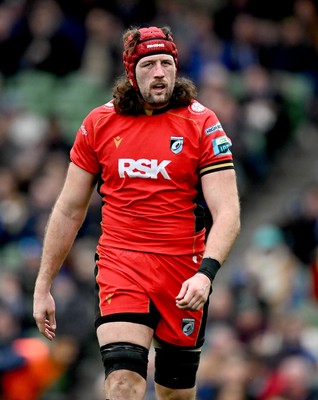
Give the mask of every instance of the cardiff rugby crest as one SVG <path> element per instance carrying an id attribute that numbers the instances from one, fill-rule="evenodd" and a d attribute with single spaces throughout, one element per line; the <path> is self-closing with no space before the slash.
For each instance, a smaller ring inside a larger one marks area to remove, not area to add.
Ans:
<path id="1" fill-rule="evenodd" d="M 179 137 L 174 136 L 170 137 L 170 149 L 173 153 L 177 154 L 181 152 L 183 148 L 184 139 L 183 137 Z"/>
<path id="2" fill-rule="evenodd" d="M 193 332 L 194 330 L 195 320 L 190 318 L 184 318 L 182 321 L 182 331 L 186 336 L 190 336 Z"/>

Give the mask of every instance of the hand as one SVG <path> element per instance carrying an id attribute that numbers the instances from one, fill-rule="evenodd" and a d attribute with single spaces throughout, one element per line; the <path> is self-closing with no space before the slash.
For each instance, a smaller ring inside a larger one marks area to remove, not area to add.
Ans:
<path id="1" fill-rule="evenodd" d="M 52 341 L 55 337 L 56 324 L 55 317 L 55 303 L 52 296 L 49 292 L 45 294 L 41 294 L 35 293 L 34 297 L 33 316 L 40 332 L 43 336 Z"/>
<path id="2" fill-rule="evenodd" d="M 185 309 L 193 311 L 199 310 L 203 307 L 207 300 L 210 294 L 211 287 L 211 283 L 208 277 L 203 274 L 197 273 L 189 279 L 184 282 L 179 293 L 176 298 L 176 306 L 181 309 Z"/>

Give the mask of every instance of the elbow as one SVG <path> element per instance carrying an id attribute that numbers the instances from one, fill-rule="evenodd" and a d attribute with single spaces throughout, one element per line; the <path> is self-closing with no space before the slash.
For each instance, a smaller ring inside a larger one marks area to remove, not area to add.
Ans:
<path id="1" fill-rule="evenodd" d="M 55 211 L 60 214 L 61 218 L 62 218 L 70 224 L 80 227 L 84 220 L 86 216 L 87 208 L 81 207 L 83 208 L 77 207 L 65 207 L 63 203 L 61 204 L 57 203 L 55 207 Z"/>

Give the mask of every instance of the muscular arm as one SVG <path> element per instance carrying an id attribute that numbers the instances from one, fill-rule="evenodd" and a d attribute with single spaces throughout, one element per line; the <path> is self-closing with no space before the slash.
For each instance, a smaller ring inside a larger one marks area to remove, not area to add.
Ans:
<path id="1" fill-rule="evenodd" d="M 56 202 L 49 219 L 46 229 L 42 253 L 41 263 L 34 290 L 34 317 L 41 333 L 49 339 L 53 339 L 56 325 L 55 318 L 55 308 L 54 301 L 50 293 L 52 283 L 69 251 L 84 220 L 92 193 L 96 182 L 95 176 L 78 167 L 74 164 L 70 163 L 64 186 Z"/>
<path id="2" fill-rule="evenodd" d="M 240 229 L 240 206 L 238 194 L 235 174 L 234 170 L 227 170 L 213 174 L 209 174 L 202 177 L 202 187 L 205 200 L 213 218 L 213 225 L 208 235 L 204 257 L 211 257 L 218 260 L 222 264 L 226 259 L 235 241 Z"/>
<path id="3" fill-rule="evenodd" d="M 210 257 L 217 260 L 222 264 L 226 259 L 231 249 L 240 230 L 240 206 L 235 174 L 234 170 L 227 170 L 209 174 L 202 177 L 202 187 L 205 200 L 213 218 L 213 224 L 207 239 L 204 257 Z M 208 277 L 201 273 L 197 273 L 192 277 L 184 282 L 176 299 L 176 303 L 177 307 L 185 309 L 198 310 L 203 307 L 209 295 L 211 283 Z"/>

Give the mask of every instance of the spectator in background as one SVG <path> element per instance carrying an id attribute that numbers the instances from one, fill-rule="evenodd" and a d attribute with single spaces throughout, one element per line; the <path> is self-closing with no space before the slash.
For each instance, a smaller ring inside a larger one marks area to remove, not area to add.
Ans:
<path id="1" fill-rule="evenodd" d="M 296 202 L 290 205 L 290 210 L 287 210 L 287 215 L 282 216 L 281 220 L 278 222 L 285 236 L 286 241 L 292 251 L 301 262 L 308 266 L 315 258 L 315 251 L 317 250 L 318 242 L 318 182 L 312 182 L 305 187 L 303 191 L 299 196 Z"/>
<path id="2" fill-rule="evenodd" d="M 278 365 L 273 374 L 272 374 L 267 382 L 263 392 L 259 395 L 259 400 L 271 400 L 276 398 L 290 400 L 313 400 L 317 399 L 318 393 L 315 381 L 317 370 L 309 361 L 299 356 L 290 356 L 283 359 Z"/>
<path id="3" fill-rule="evenodd" d="M 17 317 L 16 313 L 13 313 L 11 309 L 1 300 L 0 303 L 0 397 L 2 400 L 4 393 L 4 375 L 10 371 L 13 371 L 24 366 L 25 364 L 25 360 L 22 356 L 17 353 L 13 347 L 13 341 L 17 338 L 21 336 L 21 326 Z"/>
<path id="4" fill-rule="evenodd" d="M 263 164 L 265 169 L 269 169 L 274 160 L 290 140 L 292 136 L 292 128 L 286 101 L 283 95 L 279 89 L 275 87 L 275 77 L 267 70 L 259 65 L 254 65 L 244 69 L 241 75 L 243 88 L 242 92 L 239 96 L 241 107 L 246 120 L 244 129 L 245 135 L 251 135 L 246 139 L 247 145 L 252 140 L 251 136 L 257 137 L 262 144 L 262 148 L 261 152 L 264 156 L 263 162 L 258 161 L 258 164 Z M 255 159 L 254 170 L 257 177 L 261 178 L 262 174 L 257 174 L 256 156 Z M 247 149 L 248 154 L 253 153 L 253 148 Z"/>
<path id="5" fill-rule="evenodd" d="M 225 42 L 224 48 L 221 55 L 222 64 L 230 71 L 242 71 L 249 67 L 259 64 L 259 57 L 257 43 L 257 34 L 256 36 L 257 23 L 254 17 L 250 15 L 238 14 L 235 19 L 232 26 L 233 32 L 232 38 Z"/>
<path id="6" fill-rule="evenodd" d="M 216 397 L 224 383 L 225 374 L 226 374 L 225 370 L 228 366 L 229 362 L 241 354 L 241 346 L 235 331 L 232 327 L 221 322 L 220 323 L 216 323 L 211 326 L 207 334 L 206 341 L 202 355 L 202 360 L 198 372 L 198 399 L 203 400 L 207 400 Z"/>
<path id="7" fill-rule="evenodd" d="M 2 41 L 2 49 L 4 53 L 10 55 L 9 57 L 1 57 L 0 66 L 0 71 L 7 76 L 13 75 L 22 70 L 37 70 L 51 73 L 57 76 L 63 76 L 79 68 L 83 43 L 83 27 L 77 25 L 67 26 L 70 22 L 62 12 L 58 4 L 55 0 L 39 0 L 27 5 L 27 14 L 22 16 L 16 22 L 6 40 Z M 74 29 L 77 33 L 76 38 L 72 37 Z"/>
<path id="8" fill-rule="evenodd" d="M 193 7 L 184 16 L 184 24 L 192 26 L 194 31 L 190 32 L 184 32 L 181 43 L 186 41 L 181 57 L 182 57 L 182 68 L 181 72 L 198 84 L 199 90 L 204 89 L 203 76 L 208 66 L 219 66 L 223 47 L 222 42 L 214 32 L 214 20 L 207 15 L 205 8 Z"/>
<path id="9" fill-rule="evenodd" d="M 271 70 L 278 71 L 282 71 L 290 73 L 299 73 L 312 79 L 317 81 L 318 67 L 318 60 L 317 51 L 308 37 L 305 28 L 299 19 L 295 16 L 291 16 L 285 19 L 278 25 L 279 31 L 279 38 L 278 42 L 271 50 L 271 58 L 268 56 L 268 64 L 264 66 Z"/>
<path id="10" fill-rule="evenodd" d="M 244 145 L 244 150 L 241 154 L 240 159 L 243 167 L 253 183 L 262 182 L 267 178 L 274 160 L 292 137 L 291 122 L 289 117 L 286 103 L 283 96 L 279 90 L 275 88 L 273 81 L 273 76 L 265 69 L 259 65 L 253 65 L 244 68 L 240 75 L 241 80 L 241 92 L 238 94 L 241 112 L 244 117 L 241 129 L 241 141 Z"/>
<path id="11" fill-rule="evenodd" d="M 151 22 L 155 18 L 157 11 L 157 2 L 154 0 L 117 0 L 110 2 L 109 10 L 121 20 L 125 28 L 138 25 L 139 26 L 144 24 L 145 25 Z M 103 0 L 99 4 L 104 4 Z"/>
<path id="12" fill-rule="evenodd" d="M 291 209 L 278 223 L 284 233 L 286 242 L 295 256 L 302 262 L 310 278 L 310 291 L 312 298 L 318 301 L 318 186 L 317 182 L 312 182 L 305 187 L 296 204 L 292 205 Z"/>
<path id="13" fill-rule="evenodd" d="M 215 21 L 215 32 L 224 42 L 233 38 L 233 29 L 234 22 L 238 15 L 243 14 L 247 15 L 247 14 L 251 15 L 253 11 L 252 6 L 250 0 L 229 0 L 220 5 L 212 14 Z"/>
<path id="14" fill-rule="evenodd" d="M 304 274 L 303 266 L 294 255 L 286 244 L 282 233 L 279 228 L 274 225 L 267 224 L 259 227 L 253 234 L 251 246 L 247 247 L 245 259 L 245 266 L 246 278 L 256 285 L 258 289 L 257 291 L 260 298 L 266 305 L 271 313 L 283 313 L 289 309 L 300 305 L 307 297 L 309 283 L 307 274 Z"/>
<path id="15" fill-rule="evenodd" d="M 35 337 L 31 338 L 18 338 L 12 341 L 12 349 L 16 355 L 22 359 L 21 365 L 17 366 L 13 369 L 5 371 L 2 375 L 2 392 L 5 400 L 15 400 L 19 399 L 30 400 L 40 400 L 44 392 L 60 379 L 66 372 L 68 367 L 76 360 L 77 346 L 72 337 L 62 336 L 53 345 L 49 345 L 40 338 Z"/>
<path id="16" fill-rule="evenodd" d="M 85 40 L 79 72 L 100 84 L 110 87 L 115 77 L 119 76 L 119 70 L 121 55 L 119 54 L 118 41 L 122 27 L 120 19 L 102 8 L 94 7 L 87 14 L 84 22 L 85 26 Z"/>
<path id="17" fill-rule="evenodd" d="M 316 51 L 318 50 L 318 7 L 317 3 L 313 0 L 296 0 L 294 4 L 294 13 L 296 17 L 297 17 L 306 33 L 308 39 L 312 44 Z"/>

